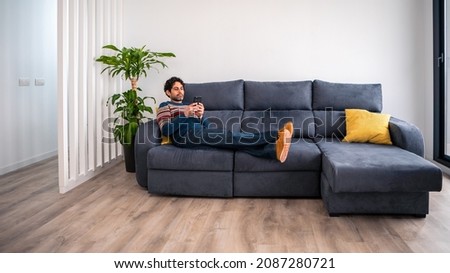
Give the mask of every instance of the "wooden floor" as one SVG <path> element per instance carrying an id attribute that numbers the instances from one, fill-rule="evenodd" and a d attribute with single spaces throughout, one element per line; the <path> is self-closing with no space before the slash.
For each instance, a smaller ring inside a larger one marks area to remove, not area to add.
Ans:
<path id="1" fill-rule="evenodd" d="M 57 158 L 41 162 L 23 170 L 0 176 L 0 252 L 236 252 L 267 252 L 271 253 L 290 252 L 450 252 L 450 200 L 449 179 L 445 177 L 443 191 L 430 194 L 430 214 L 424 219 L 402 216 L 353 216 L 329 217 L 320 199 L 247 199 L 243 198 L 229 199 L 186 198 L 153 196 L 138 186 L 132 173 L 125 173 L 122 163 L 65 194 L 58 194 Z"/>

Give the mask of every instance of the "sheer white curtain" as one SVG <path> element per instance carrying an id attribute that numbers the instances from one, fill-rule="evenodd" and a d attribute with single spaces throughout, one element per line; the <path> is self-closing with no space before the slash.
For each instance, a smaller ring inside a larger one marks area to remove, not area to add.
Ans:
<path id="1" fill-rule="evenodd" d="M 121 159 L 121 146 L 112 141 L 109 129 L 113 110 L 111 107 L 106 106 L 106 100 L 110 95 L 121 88 L 121 83 L 120 79 L 112 80 L 106 73 L 100 74 L 103 67 L 94 60 L 104 53 L 102 47 L 107 44 L 114 44 L 121 47 L 122 39 L 122 0 L 58 0 L 58 146 L 59 168 L 59 186 L 61 194 L 66 192 L 96 175 Z"/>

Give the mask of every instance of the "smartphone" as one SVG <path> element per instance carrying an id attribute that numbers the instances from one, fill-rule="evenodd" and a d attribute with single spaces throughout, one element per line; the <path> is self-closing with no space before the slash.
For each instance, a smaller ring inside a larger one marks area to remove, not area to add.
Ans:
<path id="1" fill-rule="evenodd" d="M 201 103 L 202 101 L 202 97 L 200 96 L 195 96 L 193 100 L 194 103 Z"/>

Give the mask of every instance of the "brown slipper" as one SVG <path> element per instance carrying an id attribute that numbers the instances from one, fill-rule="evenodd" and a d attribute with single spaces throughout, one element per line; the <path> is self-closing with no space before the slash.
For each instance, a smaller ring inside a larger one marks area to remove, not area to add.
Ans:
<path id="1" fill-rule="evenodd" d="M 286 123 L 285 123 L 282 129 L 280 129 L 280 132 L 284 130 L 288 130 L 292 136 L 294 132 L 294 127 L 292 122 L 290 121 Z"/>
<path id="2" fill-rule="evenodd" d="M 292 132 L 287 129 L 282 129 L 284 130 L 279 131 L 278 138 L 276 142 L 276 155 L 278 160 L 282 163 L 287 159 L 288 154 L 290 147 L 291 142 Z"/>

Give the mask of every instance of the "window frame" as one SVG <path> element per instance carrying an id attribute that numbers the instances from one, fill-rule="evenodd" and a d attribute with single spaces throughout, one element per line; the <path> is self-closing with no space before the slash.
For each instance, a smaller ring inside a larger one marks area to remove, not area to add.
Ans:
<path id="1" fill-rule="evenodd" d="M 448 122 L 450 127 L 450 121 L 446 121 L 446 102 L 445 104 L 446 96 L 446 74 L 445 63 L 446 39 L 445 24 L 446 8 L 445 0 L 433 0 L 433 75 L 434 95 L 433 99 L 434 109 L 433 156 L 434 160 L 450 168 L 450 156 L 446 154 L 446 138 L 445 134 L 446 128 L 446 122 Z"/>

